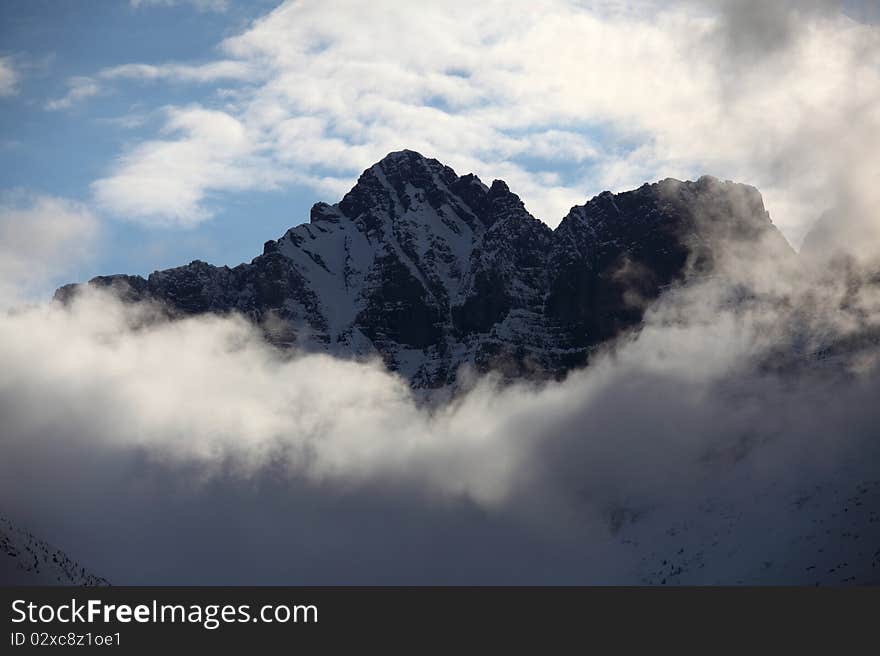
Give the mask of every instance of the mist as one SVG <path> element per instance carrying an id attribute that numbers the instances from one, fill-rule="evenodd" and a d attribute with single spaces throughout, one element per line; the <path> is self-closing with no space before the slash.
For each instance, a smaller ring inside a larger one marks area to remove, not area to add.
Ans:
<path id="1" fill-rule="evenodd" d="M 835 504 L 878 479 L 876 331 L 879 319 L 877 290 L 853 259 L 844 275 L 794 259 L 766 258 L 757 244 L 747 267 L 741 252 L 717 263 L 719 274 L 670 289 L 647 311 L 644 326 L 594 354 L 591 365 L 560 382 L 518 383 L 463 370 L 452 401 L 430 402 L 378 363 L 277 349 L 266 342 L 260 328 L 235 315 L 169 320 L 157 306 L 124 304 L 108 293 L 88 289 L 67 306 L 48 302 L 11 311 L 0 319 L 0 412 L 3 418 L 0 508 L 114 583 L 659 583 L 812 582 L 819 561 L 848 559 L 863 578 L 873 573 L 872 555 L 852 553 L 833 531 L 816 531 L 817 522 L 838 522 Z M 829 542 L 815 549 L 792 544 L 821 539 Z"/>

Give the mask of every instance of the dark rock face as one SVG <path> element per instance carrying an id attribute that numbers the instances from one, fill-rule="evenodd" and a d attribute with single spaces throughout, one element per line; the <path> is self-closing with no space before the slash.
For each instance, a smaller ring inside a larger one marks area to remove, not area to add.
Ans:
<path id="1" fill-rule="evenodd" d="M 263 255 L 231 269 L 198 261 L 148 276 L 105 276 L 91 280 L 91 285 L 112 287 L 127 300 L 158 299 L 179 315 L 236 311 L 274 329 L 266 332 L 277 343 L 353 357 L 377 355 L 417 387 L 440 387 L 454 382 L 460 366 L 468 364 L 482 371 L 497 370 L 508 376 L 558 377 L 587 361 L 591 348 L 639 326 L 645 307 L 667 287 L 692 275 L 709 275 L 727 250 L 769 238 L 781 251 L 792 252 L 764 209 L 760 195 L 755 188 L 705 177 L 695 182 L 664 181 L 620 194 L 604 193 L 572 209 L 555 231 L 529 214 L 519 198 L 497 179 L 489 188 L 472 174 L 458 177 L 451 168 L 411 151 L 394 152 L 368 169 L 337 205 L 318 203 L 312 209 L 309 223 L 291 228 L 281 239 L 265 243 Z M 55 292 L 58 300 L 68 301 L 77 287 L 69 284 Z"/>
<path id="2" fill-rule="evenodd" d="M 709 275 L 715 270 L 716 260 L 737 248 L 753 248 L 761 241 L 770 240 L 774 250 L 793 255 L 785 239 L 773 226 L 758 191 L 752 187 L 702 176 L 697 182 L 682 182 L 670 179 L 619 194 L 604 192 L 584 205 L 574 207 L 555 231 L 553 250 L 550 256 L 551 278 L 545 307 L 547 315 L 566 330 L 572 343 L 578 346 L 588 346 L 608 339 L 640 323 L 645 304 L 658 297 L 662 289 L 693 275 Z"/>
<path id="3" fill-rule="evenodd" d="M 421 282 L 393 255 L 388 254 L 378 257 L 367 281 L 374 285 L 375 292 L 365 298 L 366 307 L 357 314 L 355 325 L 376 345 L 391 345 L 396 344 L 419 349 L 425 349 L 438 342 L 442 336 L 442 320 L 439 304 L 429 293 Z"/>

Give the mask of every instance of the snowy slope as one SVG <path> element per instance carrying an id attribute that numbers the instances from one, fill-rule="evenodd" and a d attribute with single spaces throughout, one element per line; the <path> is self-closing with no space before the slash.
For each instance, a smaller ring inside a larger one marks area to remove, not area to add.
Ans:
<path id="1" fill-rule="evenodd" d="M 643 519 L 636 512 L 620 513 L 618 536 L 620 549 L 630 554 L 635 564 L 635 583 L 654 585 L 728 585 L 732 584 L 771 585 L 878 585 L 880 579 L 880 480 L 873 476 L 850 476 L 853 472 L 841 470 L 838 475 L 806 485 L 768 484 L 756 487 L 747 480 L 731 481 L 729 491 L 708 499 L 702 498 Z M 742 479 L 748 476 L 739 469 L 735 477 Z"/>
<path id="2" fill-rule="evenodd" d="M 91 573 L 59 549 L 37 538 L 25 530 L 15 525 L 7 518 L 0 514 L 0 585 L 64 585 L 91 586 L 108 585 L 108 581 Z"/>

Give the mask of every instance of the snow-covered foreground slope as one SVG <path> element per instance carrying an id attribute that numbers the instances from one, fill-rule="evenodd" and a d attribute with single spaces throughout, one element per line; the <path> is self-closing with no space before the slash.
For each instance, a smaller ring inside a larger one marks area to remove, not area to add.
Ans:
<path id="1" fill-rule="evenodd" d="M 630 552 L 635 562 L 633 582 L 652 585 L 772 584 L 779 585 L 880 585 L 880 478 L 851 477 L 845 469 L 839 476 L 810 485 L 791 486 L 780 483 L 754 489 L 747 480 L 738 480 L 727 495 L 696 499 L 691 503 L 666 509 L 656 517 L 640 517 L 632 512 L 620 514 L 620 549 Z"/>
<path id="2" fill-rule="evenodd" d="M 16 526 L 5 516 L 0 515 L 0 585 L 62 585 L 91 586 L 108 585 L 107 581 L 91 573 L 70 558 L 61 550 L 37 538 L 27 531 Z"/>

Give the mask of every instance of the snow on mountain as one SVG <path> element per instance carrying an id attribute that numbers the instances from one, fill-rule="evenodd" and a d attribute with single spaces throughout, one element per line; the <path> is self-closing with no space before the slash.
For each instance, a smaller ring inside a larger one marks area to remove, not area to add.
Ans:
<path id="1" fill-rule="evenodd" d="M 863 465 L 853 464 L 809 481 L 781 481 L 756 485 L 747 466 L 729 470 L 724 491 L 715 496 L 695 498 L 656 512 L 625 508 L 617 509 L 613 517 L 619 548 L 632 559 L 635 577 L 631 582 L 648 585 L 809 585 L 813 586 L 876 585 L 880 582 L 880 479 Z"/>
<path id="2" fill-rule="evenodd" d="M 91 573 L 59 549 L 37 538 L 29 532 L 15 525 L 7 518 L 0 514 L 0 585 L 60 585 L 93 586 L 110 585 L 106 580 Z"/>
<path id="3" fill-rule="evenodd" d="M 182 314 L 238 311 L 262 324 L 272 342 L 349 357 L 380 356 L 389 368 L 408 378 L 416 388 L 438 388 L 452 383 L 463 365 L 512 377 L 556 378 L 587 362 L 591 348 L 639 324 L 646 300 L 654 299 L 667 286 L 696 271 L 705 273 L 724 244 L 769 235 L 781 250 L 792 251 L 772 223 L 755 188 L 705 177 L 693 183 L 668 180 L 616 195 L 606 192 L 572 210 L 555 231 L 528 213 L 519 197 L 498 179 L 488 186 L 472 174 L 460 176 L 436 160 L 406 150 L 392 153 L 363 172 L 355 186 L 337 204 L 316 203 L 307 222 L 290 229 L 249 264 L 218 267 L 199 261 L 142 277 L 119 275 L 94 278 L 91 284 L 114 287 L 128 299 L 154 298 Z M 67 300 L 77 286 L 59 288 L 55 298 Z"/>

